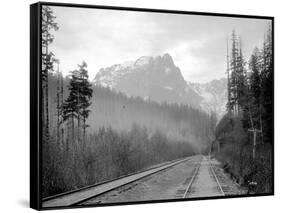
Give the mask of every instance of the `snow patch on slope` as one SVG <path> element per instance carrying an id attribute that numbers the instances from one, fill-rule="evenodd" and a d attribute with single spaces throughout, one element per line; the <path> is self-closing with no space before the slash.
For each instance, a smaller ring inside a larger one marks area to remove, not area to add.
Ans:
<path id="1" fill-rule="evenodd" d="M 169 73 L 171 73 L 171 69 L 168 67 L 166 67 L 164 71 L 167 76 Z"/>
<path id="2" fill-rule="evenodd" d="M 153 57 L 147 56 L 143 56 L 138 59 L 136 61 L 134 65 L 137 66 L 143 66 L 149 64 L 149 63 L 152 58 Z"/>
<path id="3" fill-rule="evenodd" d="M 217 115 L 219 120 L 226 112 L 227 95 L 226 86 L 226 80 L 227 79 L 223 78 L 219 80 L 213 80 L 207 83 L 202 84 L 198 83 L 187 82 L 187 86 L 186 90 L 191 89 L 193 89 L 196 93 L 202 97 L 202 102 L 201 100 L 200 106 L 203 110 L 209 113 L 214 111 Z"/>
<path id="4" fill-rule="evenodd" d="M 164 86 L 165 89 L 170 90 L 174 90 L 172 87 L 168 86 Z"/>

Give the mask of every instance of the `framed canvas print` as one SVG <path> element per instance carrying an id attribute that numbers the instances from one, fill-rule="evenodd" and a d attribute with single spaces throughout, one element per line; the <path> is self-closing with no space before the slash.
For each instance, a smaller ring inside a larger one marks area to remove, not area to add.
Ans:
<path id="1" fill-rule="evenodd" d="M 270 195 L 274 194 L 274 24 L 274 17 L 147 9 L 39 2 L 30 6 L 30 81 L 31 113 L 30 124 L 30 206 L 38 210 L 47 209 L 132 204 Z"/>

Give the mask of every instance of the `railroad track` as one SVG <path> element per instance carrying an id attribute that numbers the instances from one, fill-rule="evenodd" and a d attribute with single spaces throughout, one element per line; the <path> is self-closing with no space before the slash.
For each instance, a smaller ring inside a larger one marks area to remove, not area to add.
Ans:
<path id="1" fill-rule="evenodd" d="M 176 160 L 156 166 L 140 172 L 120 177 L 116 179 L 85 187 L 80 189 L 74 190 L 64 193 L 49 197 L 43 199 L 42 207 L 46 208 L 56 207 L 63 206 L 72 206 L 79 205 L 93 198 L 95 198 L 123 186 L 130 184 L 134 182 L 168 169 L 173 167 L 184 162 L 189 161 L 192 157 Z"/>
<path id="2" fill-rule="evenodd" d="M 219 191 L 221 194 L 221 196 L 225 196 L 225 192 L 220 179 L 219 179 L 214 170 L 214 168 L 212 164 L 210 162 L 210 169 L 212 172 L 214 180 L 215 179 L 218 186 Z"/>
<path id="3" fill-rule="evenodd" d="M 213 166 L 209 159 L 205 158 L 207 157 L 202 157 L 202 159 L 194 165 L 194 168 L 191 174 L 191 176 L 187 177 L 186 181 L 185 182 L 180 189 L 177 190 L 175 198 L 191 198 L 198 197 L 219 196 L 225 196 L 225 191 L 223 190 L 227 189 L 227 186 L 222 186 L 222 185 L 214 170 Z"/>
<path id="4" fill-rule="evenodd" d="M 223 169 L 217 167 L 213 167 L 213 170 L 216 175 L 217 178 L 220 184 L 222 190 L 226 196 L 229 195 L 235 195 L 240 193 L 242 193 L 236 190 L 240 187 L 237 183 L 233 181 L 229 182 L 229 180 L 222 171 L 219 171 Z"/>

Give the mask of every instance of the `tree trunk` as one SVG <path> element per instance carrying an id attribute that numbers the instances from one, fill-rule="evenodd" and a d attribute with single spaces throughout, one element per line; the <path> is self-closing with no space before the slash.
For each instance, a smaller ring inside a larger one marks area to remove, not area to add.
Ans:
<path id="1" fill-rule="evenodd" d="M 261 108 L 261 104 L 259 102 L 259 117 L 260 123 L 261 137 L 261 141 L 263 145 L 263 129 L 262 118 L 262 114 L 261 110 L 262 112 Z"/>
<path id="2" fill-rule="evenodd" d="M 46 119 L 45 126 L 45 131 L 47 132 L 45 132 L 47 140 L 49 139 L 49 117 L 48 113 L 49 115 L 48 106 L 48 68 L 47 63 L 48 65 L 48 60 L 46 62 L 46 71 L 45 88 L 45 113 L 46 111 L 45 118 Z M 46 42 L 46 56 L 47 58 L 45 59 L 48 59 L 48 32 L 47 31 Z M 47 24 L 49 20 L 48 19 L 48 15 L 47 18 Z M 47 28 L 48 30 L 48 25 Z"/>
<path id="3" fill-rule="evenodd" d="M 61 145 L 60 142 L 60 92 L 59 94 L 60 90 L 60 80 L 59 71 L 58 69 L 57 76 L 57 142 L 60 146 Z"/>
<path id="4" fill-rule="evenodd" d="M 46 82 L 42 81 L 42 89 L 41 87 L 42 91 L 42 107 L 41 111 L 42 109 L 41 115 L 42 113 L 42 122 L 43 136 L 45 136 L 46 130 L 46 126 L 45 111 L 45 97 L 44 99 L 45 95 L 45 83 Z"/>
<path id="5" fill-rule="evenodd" d="M 77 131 L 78 137 L 78 144 L 80 141 L 80 111 L 79 106 L 80 102 L 79 104 L 80 100 L 80 99 L 79 95 L 80 97 L 79 89 L 78 87 L 77 92 L 78 96 L 77 97 L 77 114 L 78 118 L 77 116 L 78 122 L 78 133 Z"/>
<path id="6" fill-rule="evenodd" d="M 48 71 L 47 73 L 46 79 L 45 92 L 45 114 L 46 112 L 45 117 L 46 121 L 45 126 L 46 136 L 48 140 L 49 138 L 49 117 L 48 102 Z"/>
<path id="7" fill-rule="evenodd" d="M 83 143 L 85 147 L 85 141 L 86 127 L 86 119 L 84 116 L 83 121 Z"/>
<path id="8" fill-rule="evenodd" d="M 74 131 L 74 113 L 72 112 L 71 120 L 72 130 L 72 140 L 74 140 L 74 134 L 75 136 Z"/>
<path id="9" fill-rule="evenodd" d="M 61 80 L 61 84 L 60 97 L 61 95 L 60 100 L 61 100 L 60 107 L 61 107 L 60 109 L 61 117 L 63 114 L 63 78 L 62 73 L 60 76 Z M 63 146 L 64 142 L 64 128 L 63 123 L 61 123 L 62 127 L 61 125 L 61 143 Z M 63 121 L 63 118 L 60 119 Z"/>

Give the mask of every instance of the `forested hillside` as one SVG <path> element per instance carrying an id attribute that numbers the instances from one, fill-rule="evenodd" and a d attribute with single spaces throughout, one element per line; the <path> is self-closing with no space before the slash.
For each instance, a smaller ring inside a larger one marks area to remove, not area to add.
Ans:
<path id="1" fill-rule="evenodd" d="M 146 101 L 141 98 L 135 97 L 128 97 L 120 92 L 118 93 L 108 88 L 105 88 L 97 85 L 92 87 L 94 95 L 91 101 L 92 103 L 89 109 L 91 112 L 87 122 L 89 125 L 89 132 L 96 131 L 101 127 L 111 127 L 119 131 L 130 129 L 134 123 L 135 124 L 146 127 L 150 135 L 157 130 L 164 132 L 170 138 L 183 140 L 194 145 L 197 150 L 204 149 L 205 143 L 213 133 L 211 131 L 210 125 L 214 118 L 199 110 L 186 105 L 171 104 L 165 103 L 160 104 L 153 101 Z M 54 74 L 49 75 L 50 89 L 50 120 L 52 128 L 53 130 L 57 122 L 56 115 L 56 90 L 57 76 Z M 64 78 L 63 82 L 64 86 L 64 96 L 66 97 L 69 92 L 67 86 L 69 83 L 69 78 Z"/>
<path id="2" fill-rule="evenodd" d="M 272 34 L 271 25 L 269 27 L 262 47 L 254 49 L 252 54 L 248 61 L 243 57 L 243 51 L 237 35 L 233 31 L 230 60 L 228 90 L 228 102 L 227 106 L 228 112 L 221 120 L 216 127 L 216 142 L 213 147 L 213 151 L 218 158 L 225 163 L 225 168 L 239 183 L 252 189 L 251 193 L 270 193 L 273 189 L 273 143 L 274 136 L 273 127 L 274 123 L 273 108 L 274 101 L 273 92 L 273 64 L 272 41 Z"/>
<path id="3" fill-rule="evenodd" d="M 62 125 L 64 135 L 63 140 L 59 140 L 57 136 L 57 84 L 59 79 L 60 84 L 63 84 L 63 95 L 65 98 L 69 96 L 69 91 L 70 77 L 64 78 L 56 74 L 49 74 L 49 108 L 51 137 L 49 143 L 44 147 L 46 183 L 52 184 L 52 187 L 48 186 L 44 192 L 45 196 L 80 187 L 116 177 L 143 169 L 148 166 L 165 161 L 182 157 L 197 153 L 206 151 L 208 142 L 214 133 L 211 127 L 215 118 L 197 110 L 185 105 L 169 104 L 165 103 L 161 104 L 151 101 L 146 101 L 141 98 L 130 98 L 121 93 L 114 92 L 108 88 L 97 86 L 93 86 L 93 97 L 91 100 L 90 115 L 87 121 L 87 130 L 86 141 L 78 140 L 77 122 L 75 122 L 74 138 L 72 132 L 72 127 L 66 123 Z"/>

